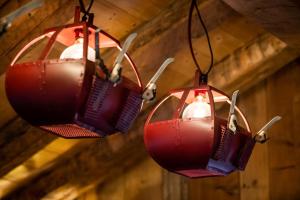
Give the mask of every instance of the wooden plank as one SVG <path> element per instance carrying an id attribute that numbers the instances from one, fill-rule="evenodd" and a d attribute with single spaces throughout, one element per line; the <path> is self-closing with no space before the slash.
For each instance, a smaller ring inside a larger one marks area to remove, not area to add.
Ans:
<path id="1" fill-rule="evenodd" d="M 196 179 L 190 179 L 188 182 L 189 186 L 188 195 L 188 200 L 207 199 L 237 200 L 239 199 L 239 182 L 238 175 L 239 174 L 235 173 L 225 177 L 212 178 Z"/>
<path id="2" fill-rule="evenodd" d="M 5 16 L 16 10 L 23 5 L 24 5 L 29 2 L 31 1 L 29 0 L 11 0 L 4 2 L 4 0 L 3 1 L 2 3 L 0 0 L 0 18 Z"/>
<path id="3" fill-rule="evenodd" d="M 193 75 L 195 68 L 188 49 L 187 30 L 187 16 L 188 5 L 184 6 L 177 5 L 164 12 L 152 21 L 147 24 L 137 31 L 139 35 L 130 49 L 131 55 L 137 66 L 141 74 L 141 78 L 145 83 L 149 80 L 156 70 L 167 57 L 174 57 L 176 61 L 163 73 L 157 83 L 159 86 L 158 92 L 162 91 L 166 91 L 171 87 L 178 87 L 182 86 L 181 81 L 186 82 L 190 80 Z M 201 7 L 201 11 L 206 18 L 206 23 L 209 30 L 214 32 L 216 37 L 219 30 L 217 27 L 228 20 L 229 21 L 239 16 L 227 6 L 219 1 L 212 0 L 210 1 L 206 1 Z M 195 25 L 194 35 L 195 49 L 197 50 L 207 46 L 204 36 L 204 33 L 200 26 Z M 205 54 L 198 53 L 200 63 L 204 66 L 208 65 L 209 58 Z M 104 56 L 106 63 L 111 63 L 115 57 L 114 52 L 109 52 Z M 128 67 L 123 69 L 125 76 L 132 77 L 132 72 L 128 70 Z M 216 55 L 216 58 L 223 59 L 225 54 L 227 55 L 231 52 L 222 52 L 222 55 Z M 221 46 L 228 42 L 225 39 L 218 42 L 215 46 Z M 219 15 L 214 15 L 215 12 L 219 12 Z M 163 82 L 167 82 L 170 84 L 163 84 Z M 197 22 L 196 17 L 193 22 Z M 243 45 L 239 41 L 238 45 Z M 231 38 L 229 34 L 227 38 Z M 169 39 L 172 38 L 172 43 Z M 175 15 L 171 13 L 177 13 Z"/>
<path id="4" fill-rule="evenodd" d="M 58 26 L 64 24 L 73 17 L 74 9 L 74 5 L 72 0 L 63 0 L 55 1 L 45 0 L 45 6 L 35 11 L 32 15 L 28 15 L 21 17 L 18 21 L 13 24 L 7 33 L 3 35 L 0 39 L 1 44 L 0 49 L 0 60 L 1 58 L 0 74 L 4 73 L 4 72 L 13 58 L 22 47 L 31 40 L 40 35 L 47 28 L 54 26 Z"/>
<path id="5" fill-rule="evenodd" d="M 299 133 L 300 129 L 298 123 L 300 115 L 300 62 L 298 59 L 297 62 L 293 63 L 277 72 L 274 76 L 270 77 L 267 81 L 267 91 L 268 117 L 269 119 L 276 115 L 282 116 L 282 120 L 271 129 L 269 133 L 270 139 L 268 144 L 269 152 L 269 157 L 270 191 L 270 199 L 278 200 L 281 199 L 299 199 L 300 191 L 300 138 Z"/>
<path id="6" fill-rule="evenodd" d="M 133 28 L 142 21 L 141 19 L 137 18 L 129 13 L 123 10 L 109 1 L 95 1 L 94 3 L 91 11 L 95 13 L 95 16 L 94 23 L 102 29 L 119 39 L 120 39 L 126 35 L 128 35 Z"/>
<path id="7" fill-rule="evenodd" d="M 153 1 L 129 0 L 125 1 L 121 0 L 117 0 L 109 2 L 116 6 L 128 13 L 128 14 L 132 15 L 137 18 L 142 19 L 142 21 L 149 21 L 155 16 L 158 14 L 168 6 L 177 2 L 173 0 L 169 1 L 170 0 L 162 0 L 158 1 L 158 0 Z M 159 3 L 159 5 L 155 4 Z"/>
<path id="8" fill-rule="evenodd" d="M 0 139 L 1 143 L 0 147 L 0 176 L 2 176 L 25 161 L 31 156 L 57 137 L 53 135 L 45 132 L 37 128 L 30 127 L 30 125 L 19 118 L 17 118 L 11 123 L 4 127 L 0 130 L 1 134 L 1 138 Z"/>
<path id="9" fill-rule="evenodd" d="M 251 1 L 245 0 L 222 0 L 225 2 L 238 12 L 250 18 L 259 24 L 271 33 L 275 35 L 282 40 L 291 46 L 299 50 L 300 48 L 300 7 L 295 2 L 288 0 L 279 0 L 275 1 L 269 0 L 255 0 Z"/>
<path id="10" fill-rule="evenodd" d="M 271 35 L 267 34 L 268 35 L 263 35 L 257 38 L 251 43 L 243 47 L 238 49 L 230 55 L 220 62 L 216 64 L 211 72 L 209 81 L 216 87 L 220 88 L 224 86 L 224 90 L 232 92 L 232 88 L 245 90 L 262 80 L 269 76 L 279 69 L 297 58 L 299 54 L 284 43 L 275 37 Z M 236 74 L 240 74 L 237 77 Z"/>
<path id="11" fill-rule="evenodd" d="M 16 118 L 11 119 L 8 123 L 1 127 L 0 132 L 2 133 L 0 136 L 0 146 L 2 150 L 4 145 L 5 146 L 8 142 L 9 143 L 17 137 L 25 133 L 30 127 L 30 125 L 19 117 L 14 117 Z"/>
<path id="12" fill-rule="evenodd" d="M 6 96 L 5 89 L 5 77 L 6 76 L 2 75 L 0 77 L 0 128 L 6 124 L 10 122 L 9 121 L 14 119 L 16 116 L 16 114 L 12 107 L 10 105 Z"/>
<path id="13" fill-rule="evenodd" d="M 136 52 L 136 49 L 141 49 L 146 47 L 143 46 L 150 46 L 150 40 L 152 44 L 157 40 L 156 46 L 159 46 L 155 48 L 160 49 L 158 53 L 162 53 L 162 51 L 167 51 L 165 56 L 170 55 L 174 52 L 178 51 L 178 49 L 185 47 L 187 43 L 187 16 L 190 2 L 182 1 L 186 3 L 177 3 L 173 5 L 151 21 L 142 27 L 137 31 L 139 35 L 130 49 L 130 52 Z M 203 16 L 205 16 L 205 20 L 208 30 L 212 30 L 224 23 L 224 22 L 238 16 L 235 12 L 226 5 L 220 1 L 214 0 L 209 0 L 199 5 Z M 195 16 L 193 19 L 193 39 L 201 38 L 205 34 L 202 28 L 199 24 L 198 20 Z M 165 40 L 165 38 L 172 39 L 173 43 L 168 40 Z M 214 15 L 217 11 L 220 15 Z M 163 48 L 158 48 L 162 46 Z"/>
<path id="14" fill-rule="evenodd" d="M 50 166 L 52 162 L 62 154 L 68 151 L 72 147 L 81 142 L 81 144 L 89 141 L 88 139 L 83 141 L 79 139 L 68 140 L 60 138 L 49 144 L 44 148 L 34 154 L 20 165 L 12 170 L 7 174 L 0 179 L 0 199 L 4 196 L 17 188 L 19 184 L 28 179 L 28 177 L 33 177 L 46 169 Z"/>
<path id="15" fill-rule="evenodd" d="M 68 183 L 82 187 L 86 186 L 89 183 L 95 181 L 104 181 L 119 175 L 123 173 L 124 170 L 131 167 L 146 156 L 146 153 L 143 149 L 143 142 L 141 138 L 138 139 L 129 141 L 127 143 L 131 145 L 125 145 L 120 151 L 113 153 L 105 140 L 101 142 L 97 141 L 82 148 L 76 153 L 72 152 L 71 157 L 65 157 L 64 160 L 61 160 L 60 164 L 55 166 L 55 168 L 51 168 L 45 171 L 39 176 L 35 178 L 27 185 L 12 193 L 8 196 L 2 199 L 32 199 L 32 197 L 41 198 L 52 191 L 61 186 Z M 122 165 L 120 166 L 119 161 L 122 160 Z M 118 164 L 120 167 L 114 167 Z M 41 175 L 43 178 L 39 179 Z"/>
<path id="16" fill-rule="evenodd" d="M 269 168 L 268 151 L 268 147 L 267 143 L 265 144 L 257 144 L 254 149 L 245 171 L 240 174 L 240 200 L 254 200 L 269 199 Z M 248 89 L 247 92 L 241 94 L 239 98 L 239 105 L 241 109 L 246 115 L 251 127 L 253 132 L 255 133 L 268 121 L 267 112 L 268 106 L 267 101 L 266 81 L 262 81 L 257 85 Z"/>
<path id="17" fill-rule="evenodd" d="M 126 199 L 137 200 L 143 199 L 152 200 L 162 200 L 162 192 L 161 181 L 162 183 L 161 176 L 162 170 L 152 159 L 148 158 L 136 165 L 129 170 L 124 172 L 122 175 L 111 181 L 107 182 L 107 184 L 101 184 L 96 187 L 97 188 L 98 200 L 104 200 L 108 199 L 115 200 L 128 200 Z"/>
<path id="18" fill-rule="evenodd" d="M 179 175 L 172 173 L 164 169 L 163 170 L 162 178 L 163 194 L 163 200 L 187 200 L 189 199 L 187 193 L 188 195 L 188 179 Z"/>

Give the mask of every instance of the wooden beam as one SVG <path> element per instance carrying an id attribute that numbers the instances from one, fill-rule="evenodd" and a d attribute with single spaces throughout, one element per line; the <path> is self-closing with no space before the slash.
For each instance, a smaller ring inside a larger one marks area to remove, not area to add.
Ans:
<path id="1" fill-rule="evenodd" d="M 0 105 L 0 128 L 6 124 L 10 122 L 9 121 L 13 120 L 16 116 L 17 115 L 13 109 L 10 105 L 6 96 L 5 87 L 5 77 L 6 76 L 2 75 L 0 77 L 0 100 L 1 98 Z M 4 113 L 6 114 L 1 114 Z"/>
<path id="2" fill-rule="evenodd" d="M 14 117 L 16 118 L 11 119 L 8 123 L 2 126 L 0 130 L 3 134 L 0 135 L 0 147 L 2 147 L 1 150 L 5 144 L 12 142 L 11 141 L 25 132 L 30 128 L 30 125 L 26 122 L 18 117 Z M 15 131 L 18 130 L 18 132 Z M 1 155 L 2 157 L 2 154 Z"/>
<path id="3" fill-rule="evenodd" d="M 30 1 L 31 0 L 1 0 L 0 3 L 0 17 L 3 17 L 7 15 L 21 7 L 23 5 L 24 5 Z M 19 19 L 14 19 L 17 20 Z"/>
<path id="4" fill-rule="evenodd" d="M 60 0 L 56 1 L 46 0 L 44 6 L 35 11 L 31 14 L 22 16 L 17 20 L 14 23 L 10 28 L 0 39 L 1 46 L 0 47 L 0 57 L 1 63 L 0 70 L 0 74 L 4 73 L 9 64 L 14 57 L 21 48 L 27 43 L 31 40 L 38 36 L 47 28 L 54 26 L 58 26 L 64 24 L 71 19 L 74 14 L 74 7 L 73 0 Z"/>
<path id="5" fill-rule="evenodd" d="M 123 171 L 132 166 L 142 159 L 147 155 L 143 146 L 143 141 L 141 136 L 141 132 L 135 132 L 134 135 L 139 135 L 139 137 L 135 136 L 133 140 L 129 137 L 123 139 L 127 142 L 123 143 L 131 145 L 124 145 L 117 151 L 113 151 L 107 140 L 98 140 L 84 146 L 78 151 L 73 151 L 67 156 L 60 160 L 59 165 L 55 165 L 55 169 L 51 168 L 45 171 L 36 178 L 31 181 L 35 183 L 35 187 L 30 187 L 33 185 L 26 185 L 18 190 L 13 192 L 7 199 L 21 198 L 24 199 L 31 199 L 33 194 L 37 198 L 41 198 L 52 191 L 67 183 L 77 186 L 78 188 L 85 187 L 88 183 L 97 181 L 98 183 L 120 175 Z M 142 124 L 146 116 L 147 116 L 145 112 L 139 119 L 137 123 Z M 118 163 L 122 160 L 122 164 Z M 43 179 L 39 179 L 42 175 Z M 120 135 L 122 138 L 124 135 Z M 6 200 L 6 197 L 2 198 Z M 54 180 L 56 181 L 49 181 Z"/>
<path id="6" fill-rule="evenodd" d="M 175 57 L 176 62 L 172 66 L 173 71 L 169 70 L 169 72 L 175 72 L 184 76 L 184 78 L 190 77 L 190 71 L 194 69 L 194 66 L 189 54 L 188 46 L 187 27 L 187 16 L 189 4 L 189 0 L 186 4 L 178 3 L 173 5 L 151 21 L 135 31 L 139 34 L 138 35 L 129 51 L 139 70 L 143 81 L 148 81 L 155 71 L 167 57 Z M 222 28 L 217 28 L 226 23 L 240 16 L 230 8 L 230 7 L 218 0 L 207 0 L 200 4 L 201 9 L 201 13 L 205 16 L 205 20 L 208 30 L 214 30 L 214 38 L 217 38 L 217 35 Z M 197 18 L 193 17 L 193 40 L 195 44 L 195 50 L 198 51 L 197 56 L 201 58 L 200 64 L 207 65 L 206 40 L 203 38 L 204 32 L 199 23 Z M 116 52 L 112 51 L 105 54 L 104 59 L 109 64 L 114 60 Z M 169 77 L 170 84 L 168 85 L 179 86 L 173 78 L 166 72 L 160 80 L 165 80 L 164 78 Z M 221 60 L 229 51 L 223 51 L 224 54 L 220 53 L 216 53 L 215 57 L 216 61 Z M 213 45 L 222 44 L 226 39 L 222 40 L 222 41 L 213 40 Z M 125 68 L 125 76 L 134 77 L 132 72 L 127 73 Z M 243 46 L 242 42 L 234 45 Z M 223 31 L 226 36 L 233 38 L 232 36 L 228 36 L 225 31 Z M 215 15 L 216 11 L 220 14 Z M 172 38 L 172 42 L 170 42 L 170 38 Z"/>
<path id="7" fill-rule="evenodd" d="M 14 168 L 21 164 L 31 156 L 42 148 L 47 144 L 56 138 L 56 136 L 50 134 L 40 130 L 40 129 L 32 127 L 26 122 L 18 117 L 17 117 L 6 125 L 0 129 L 1 134 L 0 137 L 0 176 L 4 175 Z"/>
<path id="8" fill-rule="evenodd" d="M 255 41 L 250 44 L 238 49 L 230 55 L 220 62 L 216 64 L 211 73 L 209 82 L 213 85 L 218 88 L 224 88 L 225 91 L 231 92 L 236 89 L 246 90 L 260 81 L 266 78 L 279 69 L 299 57 L 299 53 L 293 49 L 287 46 L 286 44 L 275 37 L 269 34 L 265 34 L 255 39 Z"/>
<path id="9" fill-rule="evenodd" d="M 136 200 L 166 200 L 163 194 L 163 188 L 161 183 L 163 178 L 162 175 L 162 169 L 150 158 L 143 160 L 128 170 L 123 173 L 122 175 L 110 180 L 110 181 L 103 184 L 96 185 L 94 188 L 91 188 L 83 194 L 79 195 L 76 199 L 81 200 L 89 200 L 90 195 L 88 194 L 94 193 L 97 200 L 104 200 L 108 199 L 113 200 L 129 200 L 127 199 Z M 67 198 L 64 200 L 71 200 L 71 198 Z M 184 198 L 179 200 L 185 200 Z M 171 188 L 172 184 L 169 185 Z M 171 200 L 176 200 L 175 198 Z"/>
<path id="10" fill-rule="evenodd" d="M 270 199 L 298 199 L 300 192 L 300 137 L 299 133 L 300 129 L 298 122 L 300 115 L 300 80 L 299 76 L 300 72 L 300 61 L 299 59 L 287 67 L 282 69 L 272 77 L 268 78 L 267 83 L 267 96 L 268 114 L 267 116 L 269 119 L 276 115 L 282 116 L 282 120 L 269 131 L 270 141 L 268 145 L 269 171 L 270 176 L 269 181 Z M 278 93 L 280 90 L 280 97 L 278 97 Z"/>
<path id="11" fill-rule="evenodd" d="M 279 0 L 275 1 L 269 0 L 254 0 L 250 1 L 246 0 L 222 0 L 225 2 L 238 12 L 248 17 L 259 24 L 263 27 L 268 31 L 273 34 L 292 47 L 300 50 L 300 7 L 296 3 L 290 0 Z"/>

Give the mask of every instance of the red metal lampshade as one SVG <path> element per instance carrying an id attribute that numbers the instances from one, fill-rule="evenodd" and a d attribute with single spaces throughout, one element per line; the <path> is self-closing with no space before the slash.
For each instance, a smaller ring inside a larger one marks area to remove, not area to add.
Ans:
<path id="1" fill-rule="evenodd" d="M 257 133 L 253 137 L 247 121 L 243 114 L 236 105 L 236 101 L 238 90 L 234 92 L 231 99 L 224 93 L 208 85 L 207 84 L 207 78 L 214 64 L 213 52 L 207 29 L 201 16 L 196 0 L 192 0 L 188 20 L 188 37 L 191 54 L 196 67 L 197 67 L 195 87 L 175 90 L 170 92 L 154 109 L 150 114 L 145 124 L 144 131 L 144 142 L 147 150 L 151 157 L 160 165 L 169 171 L 193 178 L 215 176 L 224 176 L 236 170 L 244 170 L 254 147 L 256 142 L 263 143 L 267 140 L 266 131 L 277 121 L 282 118 L 278 115 L 270 121 Z M 194 9 L 197 9 L 197 15 L 206 35 L 211 57 L 211 61 L 209 67 L 205 73 L 201 69 L 195 54 L 192 43 L 192 18 Z"/>
<path id="2" fill-rule="evenodd" d="M 67 25 L 53 28 L 46 30 L 44 34 L 36 38 L 29 43 L 19 52 L 10 65 L 6 75 L 6 93 L 10 103 L 18 114 L 30 123 L 41 128 L 66 138 L 83 137 L 99 137 L 119 132 L 126 132 L 129 128 L 139 112 L 142 106 L 142 93 L 144 89 L 135 65 L 127 54 L 124 54 L 128 64 L 133 71 L 137 80 L 134 81 L 122 76 L 122 82 L 116 85 L 105 78 L 103 73 L 100 71 L 98 76 L 95 75 L 98 68 L 90 57 L 89 52 L 91 48 L 95 50 L 95 32 L 98 28 L 92 24 L 92 20 L 80 22 L 79 19 L 80 13 L 77 7 L 74 23 Z M 59 59 L 61 51 L 75 43 L 79 36 L 82 40 L 82 54 L 81 58 L 71 58 Z M 100 48 L 113 48 L 123 50 L 119 42 L 109 34 L 101 30 L 99 38 L 99 44 Z M 41 50 L 33 54 L 34 49 Z"/>
<path id="3" fill-rule="evenodd" d="M 144 141 L 147 149 L 150 155 L 159 165 L 168 170 L 185 176 L 192 177 L 220 176 L 229 174 L 235 170 L 243 170 L 247 163 L 255 143 L 255 139 L 253 138 L 247 121 L 242 112 L 235 105 L 235 109 L 238 118 L 242 123 L 238 125 L 235 133 L 230 132 L 227 127 L 227 117 L 223 113 L 229 110 L 231 102 L 230 98 L 222 92 L 206 84 L 199 86 L 171 91 L 154 109 L 150 114 L 146 122 L 144 130 Z"/>

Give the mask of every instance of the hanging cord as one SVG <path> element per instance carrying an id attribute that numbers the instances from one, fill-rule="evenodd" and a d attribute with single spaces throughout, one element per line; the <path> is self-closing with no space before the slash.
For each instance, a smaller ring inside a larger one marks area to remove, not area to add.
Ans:
<path id="1" fill-rule="evenodd" d="M 192 0 L 192 1 L 189 12 L 188 23 L 188 36 L 190 51 L 194 62 L 200 73 L 201 82 L 207 82 L 207 77 L 213 66 L 214 59 L 213 54 L 212 48 L 208 32 L 204 22 L 201 16 L 196 0 Z M 211 56 L 210 65 L 207 72 L 205 73 L 203 73 L 197 60 L 195 55 L 192 43 L 192 20 L 193 10 L 196 9 L 197 15 L 202 26 L 204 30 L 206 37 L 210 53 Z"/>
<path id="2" fill-rule="evenodd" d="M 91 8 L 94 2 L 94 0 L 90 0 L 90 1 L 89 5 L 87 9 L 85 9 L 85 6 L 83 0 L 79 0 L 80 8 L 81 8 L 81 12 L 85 13 L 84 14 L 82 18 L 82 21 L 86 21 L 87 20 L 87 16 L 89 16 Z"/>

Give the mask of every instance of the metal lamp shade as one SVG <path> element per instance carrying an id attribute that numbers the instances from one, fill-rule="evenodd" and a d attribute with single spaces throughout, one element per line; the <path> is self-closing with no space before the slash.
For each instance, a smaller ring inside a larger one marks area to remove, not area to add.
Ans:
<path id="1" fill-rule="evenodd" d="M 158 104 L 150 114 L 146 122 L 144 129 L 144 140 L 146 148 L 153 159 L 164 168 L 171 171 L 191 178 L 213 176 L 224 176 L 238 169 L 243 170 L 245 167 L 255 143 L 252 137 L 248 123 L 240 110 L 236 107 L 235 109 L 243 122 L 244 128 L 240 125 L 236 134 L 228 133 L 227 126 L 227 120 L 216 112 L 215 107 L 221 104 L 230 104 L 230 99 L 222 92 L 208 85 L 203 85 L 193 88 L 171 91 L 169 95 Z M 195 95 L 197 93 L 207 94 L 206 102 L 210 105 L 211 115 L 207 117 L 199 118 L 183 118 L 182 115 L 184 109 L 195 100 Z M 167 116 L 161 116 L 160 111 L 170 114 Z"/>
<path id="2" fill-rule="evenodd" d="M 134 64 L 128 55 L 125 56 L 138 81 L 134 81 L 122 76 L 122 82 L 115 87 L 110 81 L 106 80 L 101 72 L 99 76 L 94 75 L 97 69 L 94 62 L 87 59 L 87 47 L 95 48 L 95 39 L 94 35 L 97 27 L 87 22 L 79 22 L 75 20 L 75 23 L 46 30 L 44 34 L 28 43 L 17 55 L 9 67 L 6 74 L 6 92 L 8 99 L 12 106 L 19 115 L 30 123 L 50 132 L 66 138 L 91 137 L 99 137 L 104 136 L 118 132 L 127 132 L 142 107 L 142 95 L 143 87 L 138 73 Z M 81 59 L 60 59 L 54 56 L 53 47 L 65 48 L 75 43 L 75 32 L 79 30 L 79 34 L 83 39 L 83 54 Z M 104 31 L 100 31 L 99 44 L 100 48 L 115 48 L 121 50 L 121 47 L 118 41 Z M 37 46 L 42 47 L 40 51 L 35 54 L 37 58 L 31 58 L 27 56 L 32 48 Z"/>

